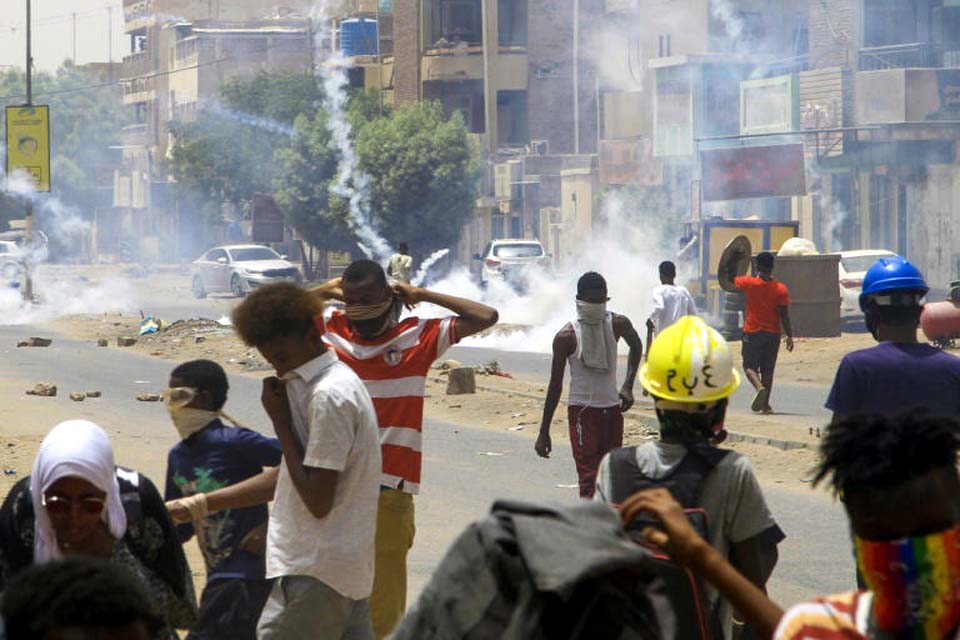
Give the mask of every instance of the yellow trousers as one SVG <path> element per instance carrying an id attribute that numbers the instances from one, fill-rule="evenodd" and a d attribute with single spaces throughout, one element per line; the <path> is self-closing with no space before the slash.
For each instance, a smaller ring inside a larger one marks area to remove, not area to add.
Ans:
<path id="1" fill-rule="evenodd" d="M 407 555 L 413 544 L 415 532 L 413 496 L 398 490 L 381 490 L 379 497 L 375 549 L 375 573 L 373 591 L 370 600 L 371 617 L 376 637 L 380 640 L 389 636 L 403 616 L 406 606 L 407 582 Z"/>

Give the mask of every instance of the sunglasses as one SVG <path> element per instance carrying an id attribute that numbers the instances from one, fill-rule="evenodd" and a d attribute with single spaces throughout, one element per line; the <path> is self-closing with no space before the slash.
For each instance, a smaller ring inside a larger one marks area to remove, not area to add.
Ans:
<path id="1" fill-rule="evenodd" d="M 71 514 L 75 503 L 81 513 L 92 516 L 101 514 L 104 508 L 105 502 L 104 498 L 93 496 L 89 496 L 74 500 L 60 496 L 52 495 L 54 496 L 44 496 L 42 503 L 50 516 L 66 516 Z"/>
<path id="2" fill-rule="evenodd" d="M 180 408 L 189 404 L 197 397 L 198 393 L 197 389 L 190 387 L 175 387 L 164 390 L 161 394 L 165 403 L 172 408 Z"/>

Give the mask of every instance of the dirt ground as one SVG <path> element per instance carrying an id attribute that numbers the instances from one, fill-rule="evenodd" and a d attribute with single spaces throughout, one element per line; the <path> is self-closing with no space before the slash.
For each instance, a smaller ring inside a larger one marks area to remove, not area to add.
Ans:
<path id="1" fill-rule="evenodd" d="M 261 376 L 271 369 L 256 352 L 240 343 L 229 325 L 218 322 L 234 303 L 228 299 L 209 300 L 210 317 L 166 324 L 160 333 L 138 337 L 141 313 L 104 313 L 63 316 L 39 326 L 37 336 L 55 337 L 61 335 L 95 343 L 103 338 L 108 341 L 107 349 L 124 348 L 176 363 L 197 358 L 213 358 L 234 374 Z M 459 425 L 513 432 L 533 454 L 534 441 L 538 431 L 545 388 L 544 381 L 529 377 L 518 379 L 481 372 L 477 375 L 478 392 L 473 395 L 446 396 L 445 372 L 435 368 L 428 381 L 426 415 L 429 419 Z M 810 471 L 816 461 L 817 423 L 809 417 L 779 415 L 768 417 L 733 412 L 728 416 L 727 429 L 739 433 L 806 442 L 810 448 L 783 450 L 776 447 L 746 442 L 729 442 L 725 445 L 748 456 L 762 482 L 808 492 Z M 866 333 L 851 333 L 832 339 L 798 339 L 794 354 L 781 351 L 777 374 L 780 383 L 826 387 L 831 384 L 840 359 L 848 352 L 875 344 Z M 4 495 L 16 481 L 29 473 L 42 436 L 16 426 L 0 436 L 0 495 Z M 180 272 L 168 271 L 130 280 L 137 290 L 148 291 L 152 299 L 178 299 L 190 296 L 189 278 Z M 657 437 L 652 403 L 638 394 L 636 407 L 625 418 L 625 443 L 634 444 Z M 18 404 L 37 424 L 51 424 L 45 417 L 54 408 L 42 398 L 23 400 L 23 386 L 0 382 L 0 398 L 20 399 Z M 555 448 L 570 446 L 562 404 L 551 428 Z M 202 569 L 204 565 L 196 544 L 185 545 L 192 568 L 199 569 L 194 576 L 199 591 L 205 578 Z M 103 267 L 74 277 L 91 282 L 116 273 L 117 267 Z M 114 443 L 119 451 L 135 452 L 148 442 L 121 437 Z M 135 346 L 117 347 L 117 337 L 137 337 Z M 740 343 L 733 344 L 736 367 L 740 365 Z M 145 305 L 142 312 L 148 316 L 152 310 Z"/>

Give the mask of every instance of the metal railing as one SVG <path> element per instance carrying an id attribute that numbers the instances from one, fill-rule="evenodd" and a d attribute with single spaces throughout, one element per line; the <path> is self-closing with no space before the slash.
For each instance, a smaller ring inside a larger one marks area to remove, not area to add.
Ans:
<path id="1" fill-rule="evenodd" d="M 943 57 L 938 49 L 929 43 L 911 43 L 907 44 L 865 48 L 859 51 L 859 70 L 864 71 L 907 68 L 934 68 L 943 66 Z"/>

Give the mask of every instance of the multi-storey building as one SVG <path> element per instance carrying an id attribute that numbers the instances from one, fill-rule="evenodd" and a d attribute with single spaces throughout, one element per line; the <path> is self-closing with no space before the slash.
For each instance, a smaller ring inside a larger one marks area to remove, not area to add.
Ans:
<path id="1" fill-rule="evenodd" d="M 960 250 L 956 230 L 960 225 L 960 5 L 950 0 L 838 0 L 827 3 L 810 1 L 810 68 L 833 80 L 820 90 L 833 92 L 827 100 L 806 100 L 801 86 L 801 108 L 811 113 L 825 112 L 827 123 L 845 129 L 834 134 L 834 148 L 821 154 L 818 177 L 823 182 L 811 210 L 811 236 L 830 249 L 884 248 L 902 253 L 919 265 L 933 287 L 943 287 L 960 276 Z"/>
<path id="2" fill-rule="evenodd" d="M 124 56 L 121 74 L 124 102 L 132 112 L 133 123 L 123 130 L 123 167 L 115 172 L 113 220 L 103 220 L 104 226 L 113 226 L 118 237 L 136 238 L 146 259 L 159 257 L 163 242 L 165 255 L 180 253 L 180 236 L 193 236 L 195 229 L 181 227 L 169 180 L 161 168 L 170 146 L 169 124 L 174 120 L 193 119 L 205 100 L 217 97 L 220 87 L 232 77 L 251 74 L 261 69 L 308 68 L 312 63 L 313 42 L 306 2 L 287 2 L 294 8 L 278 8 L 273 2 L 257 0 L 124 0 L 125 28 L 131 50 Z M 196 247 L 184 247 L 184 251 L 193 251 Z"/>

